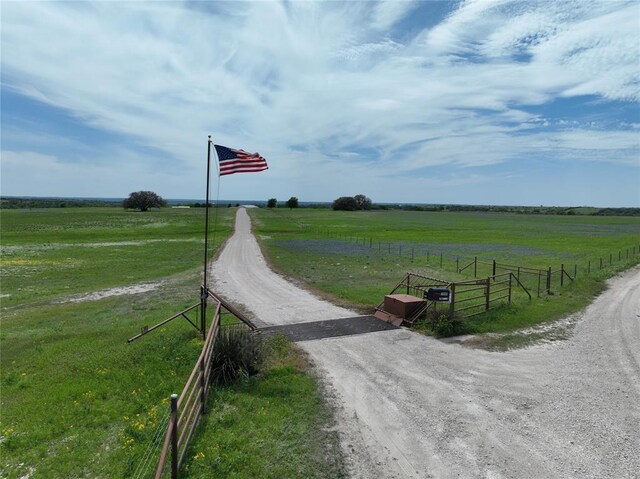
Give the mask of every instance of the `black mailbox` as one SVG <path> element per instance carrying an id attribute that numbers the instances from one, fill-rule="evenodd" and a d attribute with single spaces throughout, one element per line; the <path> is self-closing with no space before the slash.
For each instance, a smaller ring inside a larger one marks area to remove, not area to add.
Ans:
<path id="1" fill-rule="evenodd" d="M 451 298 L 451 291 L 447 288 L 431 288 L 424 293 L 424 298 L 430 301 L 439 302 L 450 302 Z"/>

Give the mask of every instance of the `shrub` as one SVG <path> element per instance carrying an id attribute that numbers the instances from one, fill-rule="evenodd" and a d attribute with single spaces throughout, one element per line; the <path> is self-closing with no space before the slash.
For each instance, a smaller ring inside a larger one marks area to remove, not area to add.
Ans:
<path id="1" fill-rule="evenodd" d="M 213 349 L 211 374 L 214 382 L 218 384 L 228 384 L 240 377 L 247 377 L 256 373 L 264 357 L 264 349 L 261 337 L 254 333 L 242 327 L 228 326 L 221 329 Z"/>
<path id="2" fill-rule="evenodd" d="M 267 202 L 267 208 L 276 208 L 277 206 L 277 199 L 275 198 L 269 198 Z"/>
<path id="3" fill-rule="evenodd" d="M 449 337 L 464 334 L 465 330 L 465 325 L 461 320 L 452 318 L 447 314 L 442 314 L 433 319 L 432 330 L 435 337 Z"/>

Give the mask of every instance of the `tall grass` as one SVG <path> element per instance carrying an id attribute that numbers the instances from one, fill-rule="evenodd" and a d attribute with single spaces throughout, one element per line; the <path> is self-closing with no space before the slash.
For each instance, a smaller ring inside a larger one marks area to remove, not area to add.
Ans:
<path id="1" fill-rule="evenodd" d="M 226 385 L 240 378 L 246 378 L 256 373 L 264 359 L 265 353 L 261 336 L 241 326 L 226 326 L 221 329 L 214 345 L 211 362 L 211 373 L 214 383 L 220 385 Z"/>

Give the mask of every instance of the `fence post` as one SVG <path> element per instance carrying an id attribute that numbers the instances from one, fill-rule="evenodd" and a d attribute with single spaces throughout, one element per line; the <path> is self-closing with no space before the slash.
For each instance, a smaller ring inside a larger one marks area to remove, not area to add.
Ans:
<path id="1" fill-rule="evenodd" d="M 443 254 L 441 251 L 440 256 L 440 267 L 442 270 L 443 264 Z"/>
<path id="2" fill-rule="evenodd" d="M 541 277 L 541 272 L 542 271 L 538 270 L 538 277 L 537 292 L 537 296 L 539 299 L 540 295 Z"/>
<path id="3" fill-rule="evenodd" d="M 475 256 L 474 259 L 474 278 L 477 278 L 477 256 Z"/>
<path id="4" fill-rule="evenodd" d="M 489 276 L 486 281 L 486 287 L 485 294 L 486 292 L 485 305 L 485 309 L 489 311 L 490 305 L 490 289 L 491 279 Z"/>
<path id="5" fill-rule="evenodd" d="M 428 249 L 427 254 L 427 263 L 429 263 L 430 259 L 430 252 Z"/>
<path id="6" fill-rule="evenodd" d="M 453 319 L 455 311 L 455 283 L 451 283 L 450 286 L 451 292 L 449 314 L 450 318 Z"/>
<path id="7" fill-rule="evenodd" d="M 178 479 L 178 416 L 177 412 L 178 406 L 177 407 L 178 395 L 173 393 L 170 398 L 171 404 L 171 416 L 170 420 L 172 425 L 171 440 L 171 479 Z"/>
<path id="8" fill-rule="evenodd" d="M 621 261 L 621 251 L 619 251 L 619 261 Z"/>
<path id="9" fill-rule="evenodd" d="M 200 286 L 200 301 L 201 301 L 200 305 L 201 321 L 200 328 L 204 339 L 206 339 L 206 320 L 207 298 L 207 291 L 205 291 L 204 286 Z"/>
<path id="10" fill-rule="evenodd" d="M 574 276 L 573 280 L 575 280 L 577 277 L 577 264 L 574 263 Z"/>
<path id="11" fill-rule="evenodd" d="M 549 267 L 547 273 L 547 294 L 550 294 L 551 292 L 551 267 Z"/>
<path id="12" fill-rule="evenodd" d="M 561 264 L 560 279 L 560 286 L 563 287 L 564 281 L 564 264 Z"/>
<path id="13" fill-rule="evenodd" d="M 512 283 L 513 273 L 510 273 L 509 276 L 509 284 L 508 297 L 508 301 L 510 305 L 512 298 Z"/>
<path id="14" fill-rule="evenodd" d="M 517 279 L 520 280 L 520 266 L 518 266 L 517 269 Z"/>
<path id="15" fill-rule="evenodd" d="M 459 272 L 459 258 L 460 257 L 456 256 L 456 272 L 460 273 Z"/>
<path id="16" fill-rule="evenodd" d="M 494 280 L 495 282 L 496 268 L 496 261 L 494 258 L 492 268 L 492 275 L 494 276 Z"/>

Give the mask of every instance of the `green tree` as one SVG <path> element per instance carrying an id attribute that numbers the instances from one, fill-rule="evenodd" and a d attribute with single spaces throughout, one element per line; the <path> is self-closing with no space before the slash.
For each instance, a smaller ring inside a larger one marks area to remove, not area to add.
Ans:
<path id="1" fill-rule="evenodd" d="M 354 197 L 354 198 L 356 202 L 358 209 L 363 210 L 367 210 L 371 209 L 372 205 L 372 203 L 371 199 L 364 195 L 360 194 L 359 194 Z"/>
<path id="2" fill-rule="evenodd" d="M 286 206 L 289 207 L 291 209 L 296 208 L 299 206 L 299 202 L 297 197 L 291 197 L 288 201 L 287 199 Z"/>
<path id="3" fill-rule="evenodd" d="M 277 199 L 275 198 L 270 198 L 267 202 L 267 208 L 276 208 L 277 206 Z"/>
<path id="4" fill-rule="evenodd" d="M 130 193 L 129 197 L 123 201 L 123 208 L 128 209 L 137 209 L 143 212 L 148 210 L 153 207 L 159 208 L 167 205 L 166 202 L 162 197 L 151 191 L 139 191 Z"/>
<path id="5" fill-rule="evenodd" d="M 354 211 L 358 209 L 357 203 L 354 197 L 342 197 L 335 199 L 332 205 L 332 209 L 335 210 Z"/>

